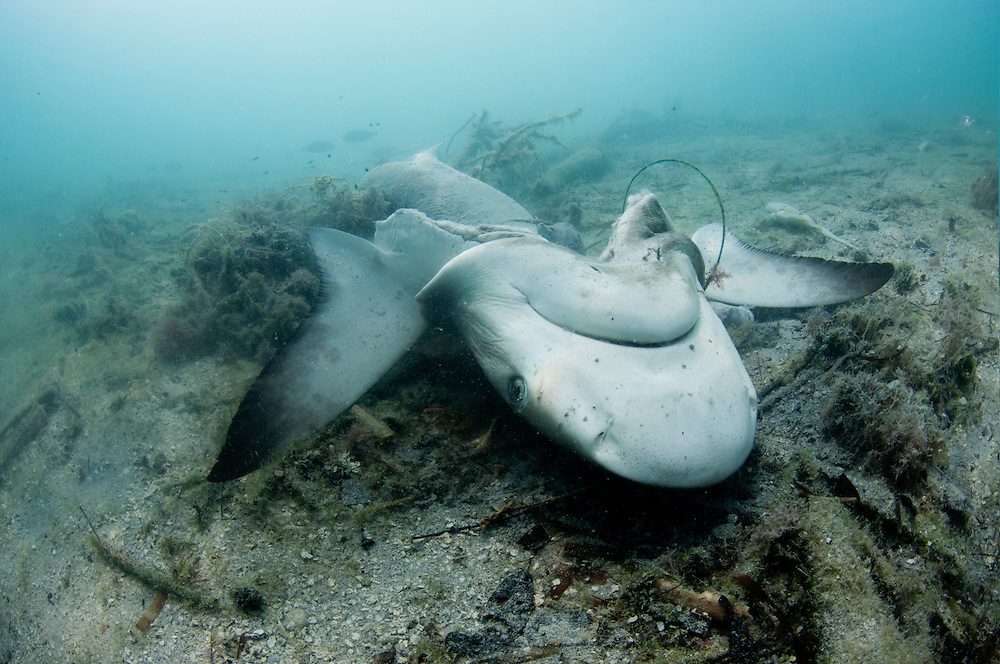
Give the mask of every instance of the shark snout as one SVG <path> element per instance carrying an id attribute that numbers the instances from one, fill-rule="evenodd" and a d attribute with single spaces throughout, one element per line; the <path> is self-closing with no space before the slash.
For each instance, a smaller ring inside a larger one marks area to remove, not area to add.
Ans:
<path id="1" fill-rule="evenodd" d="M 752 448 L 753 428 L 732 428 L 727 425 L 713 435 L 703 429 L 693 434 L 685 430 L 664 430 L 653 434 L 637 433 L 612 423 L 594 439 L 592 460 L 612 472 L 628 479 L 649 485 L 678 488 L 690 488 L 708 486 L 722 481 L 731 475 L 744 463 Z M 749 407 L 747 412 L 733 420 L 750 421 Z"/>
<path id="2" fill-rule="evenodd" d="M 535 401 L 521 414 L 551 438 L 614 473 L 634 481 L 657 486 L 682 488 L 706 486 L 725 480 L 743 464 L 752 449 L 757 413 L 756 393 L 735 348 L 706 301 L 696 327 L 677 343 L 652 348 L 604 349 L 602 357 L 595 354 L 602 349 L 595 345 L 591 362 L 581 362 L 578 350 L 575 355 L 548 354 L 533 382 Z"/>

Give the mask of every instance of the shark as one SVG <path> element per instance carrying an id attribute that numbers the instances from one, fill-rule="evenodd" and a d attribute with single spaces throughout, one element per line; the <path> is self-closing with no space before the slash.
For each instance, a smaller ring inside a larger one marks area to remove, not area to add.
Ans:
<path id="1" fill-rule="evenodd" d="M 215 482 L 236 479 L 275 459 L 349 408 L 434 326 L 446 326 L 461 335 L 489 382 L 514 412 L 550 439 L 615 474 L 648 485 L 677 488 L 701 487 L 721 482 L 743 465 L 752 450 L 757 418 L 756 390 L 717 311 L 721 307 L 805 307 L 843 302 L 870 294 L 886 283 L 894 271 L 890 263 L 837 261 L 777 254 L 755 249 L 716 224 L 708 224 L 689 237 L 678 231 L 651 191 L 631 195 L 600 257 L 584 256 L 541 235 L 539 221 L 508 195 L 439 161 L 431 150 L 371 169 L 360 184 L 378 188 L 398 209 L 378 223 L 371 241 L 327 227 L 307 231 L 321 270 L 322 297 L 291 341 L 266 364 L 237 408 L 208 479 Z"/>

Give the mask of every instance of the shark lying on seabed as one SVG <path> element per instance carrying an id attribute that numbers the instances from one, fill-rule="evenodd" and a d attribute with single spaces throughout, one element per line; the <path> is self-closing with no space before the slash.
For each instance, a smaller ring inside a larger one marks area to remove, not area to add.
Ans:
<path id="1" fill-rule="evenodd" d="M 373 241 L 330 229 L 310 229 L 309 237 L 325 281 L 322 298 L 295 337 L 265 367 L 237 409 L 209 481 L 227 481 L 253 471 L 350 407 L 434 324 L 445 324 L 460 333 L 491 384 L 518 415 L 550 438 L 618 475 L 646 484 L 669 487 L 698 487 L 717 483 L 737 471 L 751 452 L 757 417 L 756 393 L 737 351 L 711 303 L 772 307 L 804 307 L 842 302 L 874 292 L 892 276 L 892 266 L 884 263 L 849 263 L 774 254 L 754 249 L 728 233 L 720 262 L 715 264 L 723 234 L 717 223 L 703 227 L 690 238 L 675 230 L 654 195 L 645 191 L 630 197 L 600 258 L 588 257 L 542 238 L 537 220 L 508 196 L 438 161 L 430 151 L 373 169 L 361 184 L 376 187 L 399 209 L 377 225 Z"/>

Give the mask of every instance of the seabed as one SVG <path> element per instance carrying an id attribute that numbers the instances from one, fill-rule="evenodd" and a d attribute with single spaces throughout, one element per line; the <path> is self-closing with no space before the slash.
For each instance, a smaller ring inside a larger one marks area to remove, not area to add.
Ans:
<path id="1" fill-rule="evenodd" d="M 0 247 L 0 330 L 0 662 L 837 662 L 996 662 L 1000 633 L 1000 392 L 996 132 L 946 125 L 930 134 L 887 119 L 847 128 L 803 121 L 747 125 L 622 116 L 603 137 L 561 145 L 544 139 L 573 115 L 509 129 L 483 115 L 455 139 L 450 161 L 504 190 L 540 217 L 576 224 L 587 246 L 603 245 L 631 174 L 655 158 L 678 157 L 697 164 L 720 188 L 734 231 L 758 246 L 832 258 L 890 260 L 897 268 L 895 280 L 866 300 L 836 307 L 766 312 L 734 338 L 760 395 L 761 412 L 754 452 L 740 473 L 720 485 L 695 492 L 654 489 L 618 479 L 548 442 L 508 411 L 458 344 L 428 341 L 320 435 L 317 443 L 239 481 L 215 486 L 204 481 L 237 403 L 275 347 L 293 333 L 320 288 L 301 229 L 330 224 L 362 234 L 392 210 L 376 192 L 357 191 L 331 173 L 265 194 L 221 201 L 214 189 L 119 186 L 93 195 L 103 201 L 51 234 L 36 231 L 48 218 L 12 217 L 10 241 Z M 719 215 L 703 180 L 662 166 L 636 185 L 653 190 L 681 229 L 690 232 Z M 793 204 L 862 252 L 814 234 L 765 223 L 765 205 L 775 199 Z"/>

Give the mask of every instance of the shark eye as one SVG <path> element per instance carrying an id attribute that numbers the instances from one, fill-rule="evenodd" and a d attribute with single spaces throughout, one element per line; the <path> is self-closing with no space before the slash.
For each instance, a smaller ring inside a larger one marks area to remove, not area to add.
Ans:
<path id="1" fill-rule="evenodd" d="M 528 389 L 524 378 L 519 375 L 514 375 L 508 378 L 506 396 L 507 400 L 515 412 L 519 412 L 526 405 L 528 397 Z"/>

